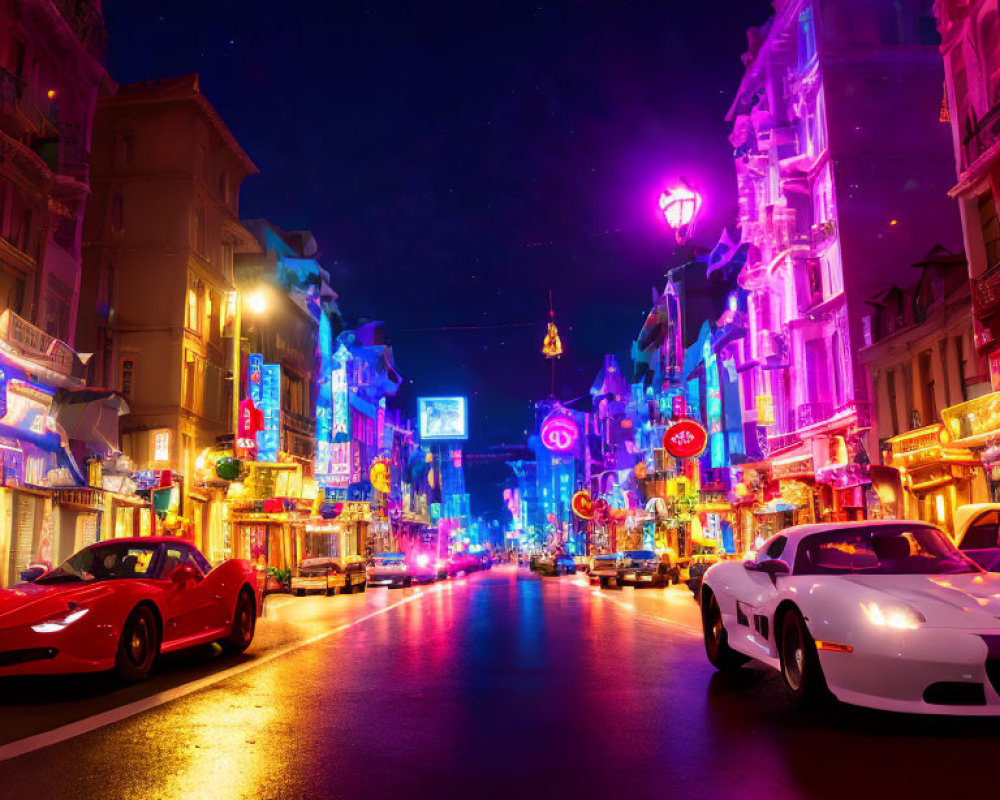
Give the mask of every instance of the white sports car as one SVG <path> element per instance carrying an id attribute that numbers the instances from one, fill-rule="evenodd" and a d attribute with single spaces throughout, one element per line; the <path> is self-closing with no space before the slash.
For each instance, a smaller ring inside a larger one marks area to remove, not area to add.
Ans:
<path id="1" fill-rule="evenodd" d="M 788 690 L 803 703 L 831 695 L 844 702 L 885 710 L 931 714 L 1000 715 L 1000 573 L 988 573 L 961 553 L 941 531 L 925 522 L 885 521 L 796 526 L 766 540 L 753 560 L 721 562 L 706 572 L 700 598 L 706 651 L 710 662 L 719 670 L 736 669 L 752 657 L 780 671 Z"/>

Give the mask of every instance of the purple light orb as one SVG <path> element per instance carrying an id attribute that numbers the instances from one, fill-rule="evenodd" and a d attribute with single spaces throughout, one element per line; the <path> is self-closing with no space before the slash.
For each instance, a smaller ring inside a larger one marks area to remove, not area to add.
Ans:
<path id="1" fill-rule="evenodd" d="M 701 203 L 701 196 L 696 192 L 687 186 L 681 185 L 667 190 L 660 195 L 659 204 L 662 213 L 669 227 L 675 230 L 679 230 L 690 226 L 699 210 Z"/>

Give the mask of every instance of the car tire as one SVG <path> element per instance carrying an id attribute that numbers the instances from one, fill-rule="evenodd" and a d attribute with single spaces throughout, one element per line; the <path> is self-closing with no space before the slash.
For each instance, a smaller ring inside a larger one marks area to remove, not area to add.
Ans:
<path id="1" fill-rule="evenodd" d="M 599 577 L 599 585 L 601 589 L 605 589 L 609 588 L 610 580 L 606 577 Z"/>
<path id="2" fill-rule="evenodd" d="M 413 579 L 409 577 L 404 580 L 403 585 L 404 588 L 408 588 L 412 587 L 413 583 Z"/>
<path id="3" fill-rule="evenodd" d="M 159 651 L 159 633 L 156 619 L 153 612 L 148 606 L 138 605 L 130 614 L 123 627 L 116 652 L 114 670 L 117 677 L 128 682 L 136 682 L 144 680 L 148 677 Z"/>
<path id="4" fill-rule="evenodd" d="M 702 605 L 702 619 L 703 631 L 706 654 L 710 663 L 719 671 L 733 671 L 739 668 L 749 661 L 748 657 L 732 649 L 728 644 L 728 635 L 722 619 L 721 609 L 714 594 L 710 593 L 704 599 Z"/>
<path id="5" fill-rule="evenodd" d="M 336 592 L 336 588 L 327 587 L 326 592 L 325 592 L 327 597 L 335 595 Z"/>
<path id="6" fill-rule="evenodd" d="M 782 678 L 787 689 L 795 702 L 804 706 L 816 705 L 826 699 L 829 695 L 815 643 L 800 612 L 795 608 L 791 608 L 781 618 L 781 637 L 779 641 L 779 655 Z"/>
<path id="7" fill-rule="evenodd" d="M 364 581 L 357 585 L 359 586 L 358 591 L 361 593 L 365 593 L 367 588 L 367 583 L 368 582 Z"/>
<path id="8" fill-rule="evenodd" d="M 240 593 L 237 599 L 229 635 L 220 642 L 225 652 L 234 655 L 244 652 L 251 644 L 255 634 L 256 618 L 256 602 L 250 590 L 244 589 Z"/>
<path id="9" fill-rule="evenodd" d="M 305 590 L 296 590 L 295 595 L 298 597 L 304 597 L 306 594 Z"/>

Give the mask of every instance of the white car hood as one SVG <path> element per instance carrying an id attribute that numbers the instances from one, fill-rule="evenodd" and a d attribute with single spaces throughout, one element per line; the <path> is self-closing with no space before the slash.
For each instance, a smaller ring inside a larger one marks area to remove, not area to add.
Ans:
<path id="1" fill-rule="evenodd" d="M 971 573 L 967 574 L 919 575 L 870 575 L 845 577 L 846 581 L 890 596 L 911 606 L 926 617 L 928 626 L 975 628 L 1000 626 L 1000 573 Z"/>

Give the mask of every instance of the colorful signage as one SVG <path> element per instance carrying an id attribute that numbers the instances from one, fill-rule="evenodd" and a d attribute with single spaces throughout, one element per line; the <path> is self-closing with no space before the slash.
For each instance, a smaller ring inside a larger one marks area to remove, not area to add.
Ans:
<path id="1" fill-rule="evenodd" d="M 263 428 L 256 433 L 257 451 L 257 460 L 270 463 L 277 462 L 280 436 L 280 387 L 281 383 L 280 364 L 264 364 L 262 355 L 254 353 L 248 357 L 248 374 L 249 394 L 255 408 L 263 413 Z"/>
<path id="2" fill-rule="evenodd" d="M 370 467 L 369 476 L 372 487 L 376 490 L 384 494 L 388 494 L 391 488 L 390 477 L 390 467 L 388 462 L 384 459 L 376 459 Z"/>
<path id="3" fill-rule="evenodd" d="M 420 437 L 423 441 L 464 440 L 468 438 L 467 399 L 463 397 L 432 397 L 430 398 L 418 398 L 418 417 Z"/>
<path id="4" fill-rule="evenodd" d="M 592 498 L 588 491 L 583 490 L 575 493 L 572 498 L 571 505 L 574 514 L 581 519 L 592 519 L 594 514 L 594 508 Z"/>
<path id="5" fill-rule="evenodd" d="M 317 382 L 317 395 L 314 409 L 315 423 L 315 460 L 314 473 L 319 484 L 325 484 L 328 480 L 330 471 L 332 436 L 332 373 L 333 369 L 332 330 L 329 318 L 321 310 L 318 315 L 318 332 L 317 359 L 319 363 L 319 376 Z"/>
<path id="6" fill-rule="evenodd" d="M 255 461 L 258 453 L 257 434 L 264 429 L 264 414 L 256 408 L 253 398 L 249 397 L 240 402 L 236 447 L 237 457 Z"/>
<path id="7" fill-rule="evenodd" d="M 687 405 L 685 396 L 682 394 L 674 394 L 671 399 L 671 414 L 674 419 L 679 419 L 687 416 Z"/>
<path id="8" fill-rule="evenodd" d="M 342 343 L 335 354 L 331 376 L 331 439 L 329 467 L 329 474 L 332 484 L 346 488 L 351 478 L 350 410 L 348 388 L 348 363 L 350 359 L 350 351 Z"/>
<path id="9" fill-rule="evenodd" d="M 692 458 L 700 455 L 705 450 L 708 440 L 707 430 L 698 423 L 691 419 L 685 419 L 674 423 L 667 430 L 664 436 L 663 445 L 669 454 L 676 458 Z"/>
<path id="10" fill-rule="evenodd" d="M 557 407 L 546 417 L 541 426 L 540 434 L 543 445 L 551 451 L 564 453 L 573 450 L 579 438 L 579 427 L 571 414 L 563 409 Z"/>

